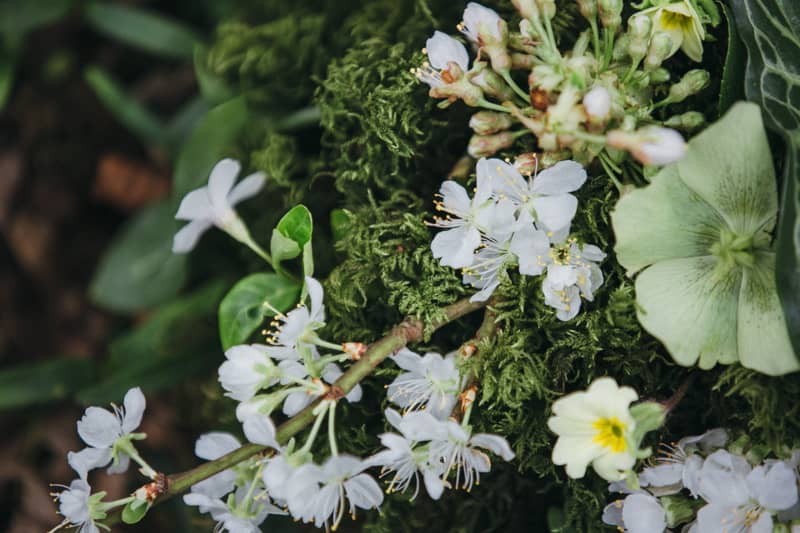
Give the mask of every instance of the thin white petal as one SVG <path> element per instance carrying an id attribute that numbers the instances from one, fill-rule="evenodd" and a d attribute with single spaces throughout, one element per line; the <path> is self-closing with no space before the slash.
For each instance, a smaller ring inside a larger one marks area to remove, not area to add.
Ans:
<path id="1" fill-rule="evenodd" d="M 254 196 L 259 193 L 266 183 L 266 175 L 262 172 L 257 172 L 249 175 L 235 185 L 228 195 L 227 200 L 228 205 L 232 207 L 244 200 Z"/>
<path id="2" fill-rule="evenodd" d="M 199 219 L 192 221 L 184 226 L 174 235 L 172 249 L 173 253 L 186 253 L 192 250 L 203 233 L 211 227 L 213 223 L 205 219 Z"/>
<path id="3" fill-rule="evenodd" d="M 122 423 L 122 429 L 125 434 L 131 433 L 140 425 L 146 405 L 146 400 L 144 395 L 138 386 L 127 391 L 123 403 L 125 410 L 125 414 Z"/>

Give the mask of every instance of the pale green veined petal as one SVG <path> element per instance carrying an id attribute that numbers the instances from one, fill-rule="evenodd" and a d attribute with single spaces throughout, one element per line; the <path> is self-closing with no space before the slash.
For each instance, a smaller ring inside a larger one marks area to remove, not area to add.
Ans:
<path id="1" fill-rule="evenodd" d="M 687 188 L 680 179 L 675 165 L 670 165 L 657 174 L 649 186 L 627 193 L 619 200 L 612 215 L 612 223 L 617 242 L 615 250 L 618 260 L 631 274 L 653 263 L 667 259 L 709 255 L 710 246 L 718 240 L 724 222 L 704 200 Z"/>
<path id="2" fill-rule="evenodd" d="M 775 286 L 775 254 L 767 252 L 755 253 L 755 263 L 753 267 L 744 269 L 739 302 L 738 340 L 740 349 L 740 359 L 743 366 L 771 375 L 779 375 L 798 370 L 800 366 L 790 343 L 782 309 Z"/>
<path id="3" fill-rule="evenodd" d="M 699 360 L 699 367 L 706 369 L 711 368 L 717 363 L 732 363 L 738 360 L 736 331 L 737 315 L 737 300 L 741 283 L 741 269 L 734 268 L 723 274 L 716 271 L 717 259 L 713 256 L 663 260 L 639 274 L 636 283 L 637 301 L 640 307 L 638 315 L 641 325 L 664 344 L 676 362 L 685 366 L 693 365 Z"/>
<path id="4" fill-rule="evenodd" d="M 726 220 L 731 230 L 740 235 L 751 236 L 761 229 L 772 230 L 777 209 L 776 179 L 759 106 L 749 103 L 736 103 L 725 116 L 691 140 L 685 158 L 678 162 L 679 174 L 684 183 L 717 210 Z M 736 136 L 735 142 L 731 138 L 732 131 Z"/>

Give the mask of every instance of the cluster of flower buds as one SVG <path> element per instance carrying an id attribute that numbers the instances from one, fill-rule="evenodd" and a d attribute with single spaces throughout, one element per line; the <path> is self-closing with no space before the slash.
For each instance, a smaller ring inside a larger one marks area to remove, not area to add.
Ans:
<path id="1" fill-rule="evenodd" d="M 653 465 L 645 468 L 632 481 L 613 483 L 608 487 L 610 491 L 626 495 L 607 506 L 603 515 L 603 521 L 632 533 L 660 533 L 673 528 L 694 533 L 716 533 L 724 531 L 789 532 L 800 526 L 800 502 L 798 494 L 800 451 L 787 454 L 785 459 L 766 458 L 764 449 L 749 446 L 747 436 L 727 445 L 728 435 L 724 429 L 713 429 L 702 435 L 687 437 L 664 447 L 663 453 L 656 458 Z"/>
<path id="2" fill-rule="evenodd" d="M 494 11 L 473 2 L 468 4 L 458 28 L 478 53 L 470 69 L 468 49 L 458 40 L 438 31 L 426 43 L 427 62 L 414 73 L 430 87 L 430 96 L 444 99 L 445 106 L 460 99 L 468 105 L 485 109 L 476 113 L 470 123 L 474 133 L 467 150 L 473 158 L 487 157 L 513 146 L 517 138 L 532 133 L 536 138 L 537 148 L 547 156 L 554 154 L 586 164 L 599 159 L 607 173 L 617 176 L 626 152 L 643 164 L 662 165 L 679 159 L 685 152 L 685 143 L 675 141 L 676 129 L 691 131 L 703 123 L 699 115 L 669 117 L 662 126 L 674 133 L 654 135 L 652 126 L 660 122 L 653 112 L 664 106 L 681 102 L 708 86 L 709 73 L 698 69 L 690 71 L 678 82 L 668 86 L 671 76 L 661 65 L 681 49 L 693 61 L 701 61 L 706 24 L 716 24 L 720 18 L 712 2 L 704 2 L 701 10 L 691 0 L 661 1 L 652 6 L 645 0 L 624 25 L 621 0 L 577 0 L 579 10 L 588 25 L 569 50 L 559 50 L 552 23 L 557 5 L 551 0 L 511 0 L 522 18 L 517 33 Z M 669 92 L 663 101 L 653 101 L 656 92 Z M 527 90 L 520 87 L 516 80 L 527 78 Z M 655 150 L 659 157 L 648 155 Z"/>
<path id="3" fill-rule="evenodd" d="M 464 187 L 452 180 L 444 181 L 435 208 L 443 215 L 435 217 L 432 226 L 444 229 L 435 236 L 431 245 L 432 252 L 442 265 L 462 269 L 464 282 L 480 290 L 470 298 L 474 301 L 486 301 L 507 274 L 507 269 L 516 265 L 522 275 L 538 276 L 546 273 L 541 285 L 545 303 L 555 309 L 559 319 L 565 321 L 574 318 L 580 310 L 582 299 L 590 301 L 605 279 L 598 265 L 606 256 L 599 248 L 590 244 L 580 244 L 570 236 L 570 227 L 579 202 L 572 193 L 582 186 L 587 176 L 582 166 L 574 161 L 560 161 L 538 173 L 538 158 L 533 154 L 523 154 L 512 164 L 496 159 L 480 159 L 476 167 L 477 182 L 474 195 L 471 199 Z"/>

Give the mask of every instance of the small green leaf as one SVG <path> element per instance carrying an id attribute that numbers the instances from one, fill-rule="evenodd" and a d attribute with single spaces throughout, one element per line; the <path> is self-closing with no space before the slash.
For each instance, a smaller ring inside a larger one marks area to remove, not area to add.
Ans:
<path id="1" fill-rule="evenodd" d="M 191 58 L 195 43 L 199 41 L 198 35 L 191 29 L 176 21 L 161 15 L 141 9 L 118 4 L 93 2 L 86 5 L 85 12 L 89 24 L 98 31 L 112 38 L 137 48 L 163 56 L 184 59 Z"/>
<path id="2" fill-rule="evenodd" d="M 207 181 L 212 167 L 222 158 L 224 151 L 234 142 L 241 132 L 247 120 L 247 108 L 244 98 L 237 97 L 222 104 L 210 110 L 198 124 L 182 148 L 175 166 L 173 181 L 173 196 L 178 201 L 188 192 L 204 185 Z"/>
<path id="3" fill-rule="evenodd" d="M 306 255 L 310 253 L 305 251 L 307 245 L 310 249 L 313 226 L 312 213 L 302 204 L 291 209 L 278 223 L 272 234 L 271 245 L 271 254 L 274 261 L 279 262 L 286 259 L 292 259 L 303 253 L 305 263 Z"/>
<path id="4" fill-rule="evenodd" d="M 265 318 L 275 315 L 274 309 L 283 312 L 289 309 L 298 299 L 301 288 L 297 283 L 278 274 L 268 273 L 256 273 L 248 276 L 239 281 L 226 295 L 220 304 L 218 313 L 220 338 L 224 349 L 243 343 L 260 327 Z"/>
<path id="5" fill-rule="evenodd" d="M 168 300 L 178 293 L 186 279 L 187 255 L 172 254 L 172 239 L 176 228 L 173 206 L 168 202 L 162 202 L 144 209 L 130 221 L 115 238 L 104 254 L 90 287 L 90 294 L 94 302 L 109 309 L 124 312 L 134 312 L 148 308 Z"/>
<path id="6" fill-rule="evenodd" d="M 137 499 L 127 504 L 123 509 L 121 516 L 123 522 L 127 524 L 135 524 L 142 520 L 149 510 L 151 505 L 144 501 Z"/>
<path id="7" fill-rule="evenodd" d="M 92 382 L 95 376 L 94 362 L 90 359 L 68 358 L 49 359 L 39 363 L 18 366 L 4 369 L 0 374 L 0 410 L 19 408 L 26 406 L 66 398 Z"/>
<path id="8" fill-rule="evenodd" d="M 145 144 L 153 145 L 160 144 L 164 141 L 165 126 L 154 114 L 126 94 L 125 89 L 104 70 L 98 67 L 88 67 L 84 73 L 85 80 L 108 111 L 112 113 L 119 121 L 123 125 L 141 140 Z"/>
<path id="9" fill-rule="evenodd" d="M 352 213 L 346 209 L 341 208 L 332 210 L 330 214 L 330 221 L 334 242 L 338 242 L 346 236 L 352 223 Z"/>

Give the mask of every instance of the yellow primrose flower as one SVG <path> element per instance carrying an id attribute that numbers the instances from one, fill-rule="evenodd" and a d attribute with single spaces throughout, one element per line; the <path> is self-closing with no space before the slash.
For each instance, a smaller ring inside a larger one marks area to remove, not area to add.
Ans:
<path id="1" fill-rule="evenodd" d="M 683 0 L 660 6 L 652 7 L 642 12 L 650 17 L 653 22 L 653 32 L 663 32 L 669 34 L 673 47 L 670 56 L 674 54 L 680 48 L 693 61 L 698 62 L 702 61 L 703 47 L 702 42 L 705 36 L 705 30 L 698 13 L 692 5 L 689 0 Z"/>

